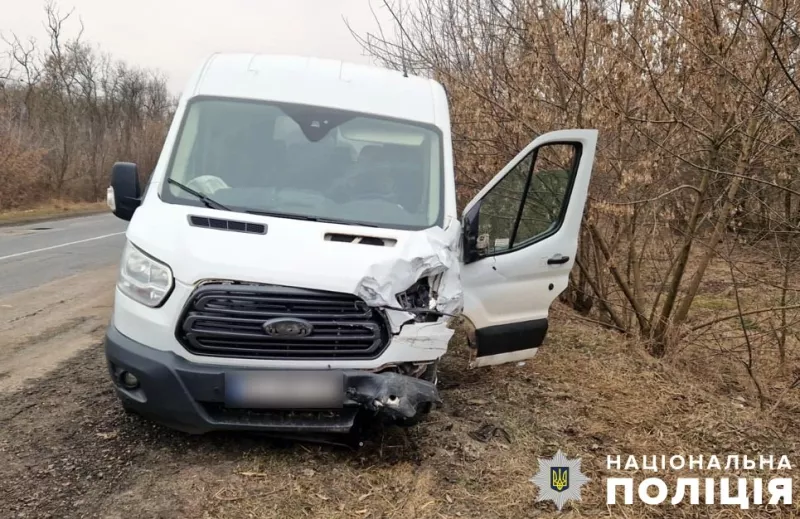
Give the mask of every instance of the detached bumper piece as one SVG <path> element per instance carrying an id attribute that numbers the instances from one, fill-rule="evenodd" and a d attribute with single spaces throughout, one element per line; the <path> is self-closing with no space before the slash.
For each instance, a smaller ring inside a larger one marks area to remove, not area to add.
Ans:
<path id="1" fill-rule="evenodd" d="M 366 409 L 378 413 L 382 413 L 391 418 L 412 421 L 427 410 L 435 403 L 441 403 L 437 388 L 433 383 L 423 380 L 392 372 L 378 374 L 357 372 L 348 378 L 348 384 L 347 395 L 352 401 L 356 402 Z"/>
<path id="2" fill-rule="evenodd" d="M 434 383 L 392 372 L 376 373 L 358 370 L 325 371 L 327 375 L 342 376 L 340 405 L 335 408 L 315 409 L 263 409 L 256 406 L 244 407 L 232 397 L 232 381 L 241 379 L 245 375 L 268 380 L 270 371 L 194 364 L 172 353 L 153 349 L 129 339 L 112 326 L 107 329 L 105 348 L 109 371 L 120 399 L 125 407 L 145 417 L 171 428 L 194 434 L 216 431 L 240 430 L 301 438 L 308 435 L 348 434 L 361 427 L 364 421 L 371 418 L 382 418 L 402 423 L 414 422 L 440 399 Z M 277 369 L 275 373 L 284 377 L 292 372 Z"/>

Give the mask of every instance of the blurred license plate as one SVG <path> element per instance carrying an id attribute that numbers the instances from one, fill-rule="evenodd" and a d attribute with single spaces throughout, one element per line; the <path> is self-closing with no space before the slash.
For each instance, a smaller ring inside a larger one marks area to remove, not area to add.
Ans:
<path id="1" fill-rule="evenodd" d="M 278 409 L 321 408 L 337 408 L 343 406 L 344 396 L 344 381 L 342 373 L 326 371 L 315 372 L 268 371 L 264 372 L 244 372 L 227 374 L 225 380 L 225 406 L 236 408 L 267 408 Z"/>

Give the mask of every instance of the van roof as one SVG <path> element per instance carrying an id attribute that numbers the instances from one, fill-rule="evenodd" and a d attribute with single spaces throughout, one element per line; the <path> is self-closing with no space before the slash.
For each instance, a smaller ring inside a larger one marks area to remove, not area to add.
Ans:
<path id="1" fill-rule="evenodd" d="M 329 107 L 432 124 L 436 124 L 437 103 L 447 102 L 441 84 L 432 80 L 414 76 L 404 77 L 401 72 L 377 67 L 354 64 L 335 60 L 300 56 L 232 53 L 218 53 L 210 56 L 195 77 L 187 92 L 189 96 L 213 96 L 241 98 Z"/>

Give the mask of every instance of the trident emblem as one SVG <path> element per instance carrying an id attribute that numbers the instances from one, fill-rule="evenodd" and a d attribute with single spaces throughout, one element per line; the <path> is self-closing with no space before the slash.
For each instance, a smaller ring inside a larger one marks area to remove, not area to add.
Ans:
<path id="1" fill-rule="evenodd" d="M 551 467 L 550 470 L 551 480 L 550 487 L 557 492 L 561 492 L 569 488 L 569 467 Z"/>

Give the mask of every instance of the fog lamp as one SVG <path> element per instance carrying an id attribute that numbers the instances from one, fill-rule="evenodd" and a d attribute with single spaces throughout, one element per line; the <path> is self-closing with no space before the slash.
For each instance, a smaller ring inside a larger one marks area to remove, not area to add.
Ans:
<path id="1" fill-rule="evenodd" d="M 122 385 L 128 389 L 134 389 L 139 386 L 139 382 L 137 377 L 133 374 L 124 370 L 120 375 L 120 381 Z"/>

